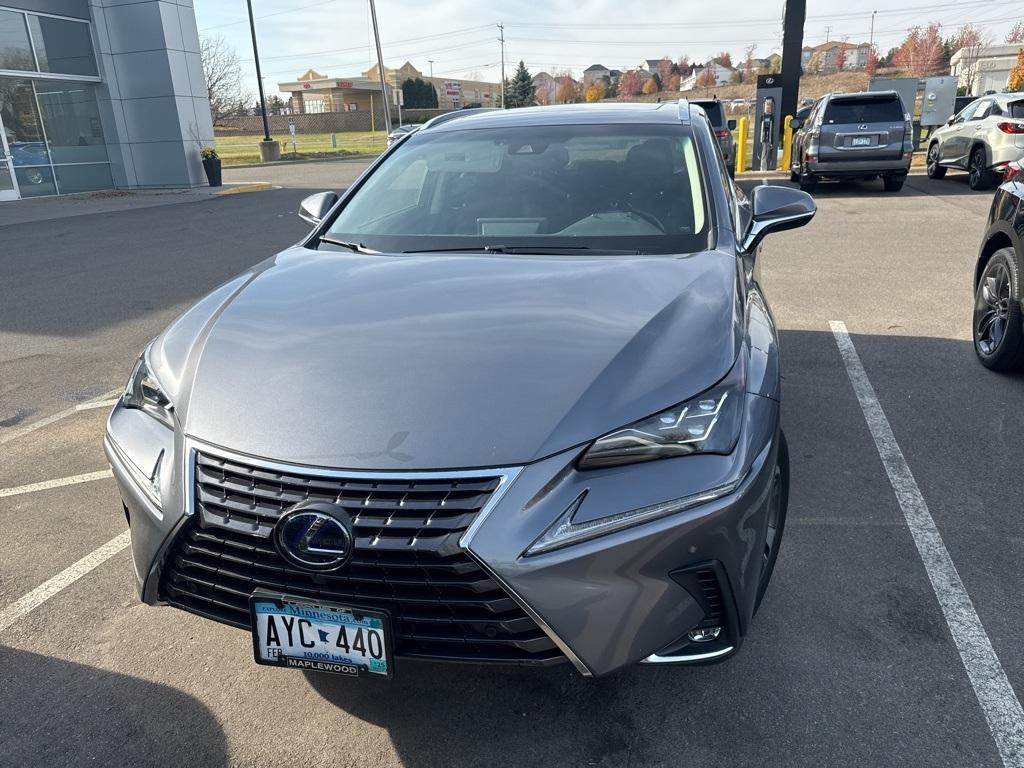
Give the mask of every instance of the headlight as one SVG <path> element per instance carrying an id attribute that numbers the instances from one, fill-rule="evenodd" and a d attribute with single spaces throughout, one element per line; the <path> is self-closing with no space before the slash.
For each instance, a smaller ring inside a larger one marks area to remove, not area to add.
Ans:
<path id="1" fill-rule="evenodd" d="M 612 466 L 696 453 L 730 454 L 737 442 L 742 417 L 744 385 L 742 364 L 737 363 L 729 374 L 716 386 L 689 400 L 641 421 L 615 431 L 596 440 L 578 461 L 578 468 L 585 469 Z"/>
<path id="2" fill-rule="evenodd" d="M 170 428 L 174 429 L 173 407 L 163 391 L 158 381 L 152 373 L 149 361 L 149 348 L 147 348 L 140 357 L 129 379 L 122 397 L 122 404 L 127 408 L 133 408 L 143 410 Z"/>

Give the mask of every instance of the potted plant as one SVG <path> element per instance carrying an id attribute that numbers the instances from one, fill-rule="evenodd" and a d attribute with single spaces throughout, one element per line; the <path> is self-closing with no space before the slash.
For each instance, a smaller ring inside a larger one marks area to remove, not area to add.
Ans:
<path id="1" fill-rule="evenodd" d="M 222 185 L 222 177 L 221 160 L 215 147 L 211 146 L 202 146 L 200 152 L 205 172 L 208 180 L 209 186 L 214 187 L 218 187 Z"/>

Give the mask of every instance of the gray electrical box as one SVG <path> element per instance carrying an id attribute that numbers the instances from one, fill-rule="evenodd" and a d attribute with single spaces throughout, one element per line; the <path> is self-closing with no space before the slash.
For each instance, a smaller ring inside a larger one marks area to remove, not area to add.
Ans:
<path id="1" fill-rule="evenodd" d="M 756 104 L 754 127 L 754 151 L 751 164 L 752 170 L 760 170 L 764 158 L 764 170 L 775 170 L 778 161 L 777 150 L 780 145 L 780 137 L 781 115 L 779 114 L 782 95 L 782 76 L 777 74 L 757 75 Z"/>
<path id="2" fill-rule="evenodd" d="M 914 115 L 919 82 L 918 78 L 895 78 L 873 77 L 870 82 L 868 91 L 877 91 L 894 90 L 900 95 L 906 114 Z"/>
<path id="3" fill-rule="evenodd" d="M 958 78 L 953 76 L 943 76 L 925 78 L 925 87 L 923 96 L 920 122 L 921 126 L 936 126 L 945 124 L 955 112 L 956 93 L 958 85 Z"/>

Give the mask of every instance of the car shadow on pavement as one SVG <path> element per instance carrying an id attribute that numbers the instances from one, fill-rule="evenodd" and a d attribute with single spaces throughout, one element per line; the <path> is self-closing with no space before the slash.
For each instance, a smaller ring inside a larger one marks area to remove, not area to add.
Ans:
<path id="1" fill-rule="evenodd" d="M 995 190 L 973 191 L 967 184 L 967 174 L 951 173 L 941 180 L 933 180 L 923 175 L 913 175 L 908 178 L 903 188 L 898 192 L 884 192 L 882 180 L 854 180 L 822 181 L 816 187 L 812 195 L 816 199 L 841 198 L 858 198 L 869 199 L 874 196 L 883 201 L 908 197 L 963 197 L 983 200 L 986 205 L 990 203 Z M 745 178 L 738 184 L 747 194 L 762 182 L 754 178 Z M 784 185 L 796 188 L 796 184 L 784 179 L 770 179 L 769 183 L 775 185 Z"/>
<path id="2" fill-rule="evenodd" d="M 156 766 L 183 765 L 216 767 L 229 765 L 225 736 L 214 714 L 195 698 L 177 689 L 120 674 L 0 645 L 0 764 L 22 768 L 89 765 L 106 766 Z"/>
<path id="3" fill-rule="evenodd" d="M 550 668 L 508 668 L 398 661 L 394 679 L 388 682 L 306 673 L 311 689 L 348 714 L 386 730 L 401 763 L 409 768 L 509 765 L 648 766 L 702 765 L 763 766 L 991 764 L 997 758 L 989 732 L 879 457 L 830 331 L 780 331 L 785 367 L 783 421 L 790 447 L 792 475 L 789 518 L 775 577 L 739 654 L 723 663 L 701 667 L 635 666 L 603 678 L 583 679 L 569 664 Z M 1018 448 L 1004 453 L 1004 470 L 1011 469 L 1024 445 L 1024 416 L 1017 407 L 1024 392 L 1024 377 L 992 374 L 977 363 L 970 341 L 893 335 L 852 335 L 880 399 L 941 528 L 958 545 L 960 527 L 993 518 L 976 507 L 998 505 L 997 486 L 971 487 L 992 463 L 980 445 L 993 436 L 976 427 L 971 409 L 947 407 L 976 398 L 1009 404 L 1016 412 L 1003 428 Z M 1004 636 L 1014 637 L 1012 611 L 1001 629 L 971 557 L 961 567 L 983 620 Z M 955 495 L 953 514 L 943 502 L 956 491 L 938 487 L 944 481 L 980 498 L 973 509 Z M 1022 664 L 1007 651 L 1004 663 L 1012 675 Z M 1013 589 L 1024 589 L 1024 577 L 1013 576 Z M 1012 545 L 999 558 L 1012 557 Z"/>

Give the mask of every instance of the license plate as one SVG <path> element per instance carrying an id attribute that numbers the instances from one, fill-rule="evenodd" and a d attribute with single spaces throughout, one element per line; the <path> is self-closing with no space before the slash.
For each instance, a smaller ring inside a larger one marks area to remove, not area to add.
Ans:
<path id="1" fill-rule="evenodd" d="M 852 137 L 851 145 L 855 147 L 866 146 L 871 146 L 872 142 L 872 138 L 868 136 L 864 136 L 860 137 Z"/>
<path id="2" fill-rule="evenodd" d="M 377 677 L 391 677 L 393 671 L 389 617 L 385 613 L 257 591 L 249 600 L 255 660 L 258 664 L 355 676 L 364 674 Z"/>

